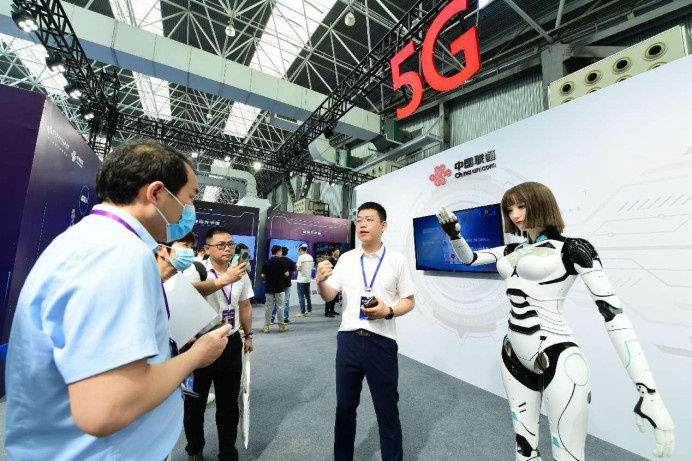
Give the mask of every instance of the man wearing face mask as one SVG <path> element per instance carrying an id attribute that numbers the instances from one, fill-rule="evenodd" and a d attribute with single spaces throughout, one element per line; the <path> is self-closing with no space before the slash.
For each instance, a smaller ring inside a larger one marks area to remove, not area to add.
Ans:
<path id="1" fill-rule="evenodd" d="M 242 352 L 250 353 L 253 349 L 252 334 L 252 311 L 250 300 L 253 295 L 252 283 L 246 272 L 247 262 L 239 264 L 234 261 L 235 251 L 235 243 L 230 231 L 222 227 L 212 227 L 205 235 L 205 248 L 210 257 L 203 263 L 195 262 L 195 266 L 185 270 L 184 274 L 197 290 L 219 314 L 202 332 L 209 331 L 222 325 L 230 325 L 228 343 L 225 350 L 215 362 L 206 367 L 195 370 L 193 391 L 202 397 L 185 399 L 184 427 L 187 440 L 186 450 L 190 461 L 201 461 L 205 443 L 204 430 L 204 416 L 207 397 L 213 381 L 216 395 L 216 420 L 219 442 L 219 460 L 238 460 L 238 453 L 235 445 L 239 417 L 238 398 L 242 369 Z M 239 329 L 241 323 L 243 327 L 243 342 Z"/>
<path id="2" fill-rule="evenodd" d="M 150 140 L 140 140 L 120 145 L 106 156 L 96 177 L 96 191 L 101 204 L 95 206 L 89 215 L 54 240 L 41 255 L 25 281 L 17 304 L 10 337 L 6 372 L 7 406 L 5 446 L 12 460 L 74 459 L 164 460 L 178 440 L 183 421 L 183 402 L 180 384 L 193 370 L 213 363 L 226 347 L 230 325 L 202 336 L 187 353 L 173 357 L 175 351 L 169 345 L 168 309 L 154 253 L 160 249 L 157 241 L 175 241 L 189 233 L 195 221 L 194 198 L 197 193 L 197 180 L 189 160 L 176 150 Z"/>
<path id="3" fill-rule="evenodd" d="M 168 245 L 163 243 L 159 243 L 159 249 L 156 255 L 157 262 L 159 267 L 159 271 L 163 282 L 165 282 L 172 277 L 178 272 L 182 272 L 191 266 L 194 260 L 194 252 L 193 248 L 197 240 L 195 232 L 191 232 L 182 238 L 173 242 Z"/>

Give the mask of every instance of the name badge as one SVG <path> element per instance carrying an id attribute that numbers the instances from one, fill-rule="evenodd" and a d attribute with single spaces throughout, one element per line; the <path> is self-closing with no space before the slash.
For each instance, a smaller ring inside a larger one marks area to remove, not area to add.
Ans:
<path id="1" fill-rule="evenodd" d="M 230 310 L 226 310 L 222 311 L 222 318 L 221 322 L 224 324 L 229 324 L 233 326 L 234 328 L 235 324 L 235 309 L 228 309 Z"/>
<path id="2" fill-rule="evenodd" d="M 367 316 L 360 307 L 364 306 L 373 299 L 374 296 L 372 295 L 370 290 L 366 290 L 364 294 L 360 297 L 359 312 L 359 318 L 363 320 L 373 320 L 368 317 Z"/>

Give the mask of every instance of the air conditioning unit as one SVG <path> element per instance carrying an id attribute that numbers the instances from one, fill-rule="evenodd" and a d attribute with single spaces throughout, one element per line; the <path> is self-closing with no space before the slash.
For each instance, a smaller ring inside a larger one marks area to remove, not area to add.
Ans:
<path id="1" fill-rule="evenodd" d="M 307 198 L 303 198 L 293 203 L 293 212 L 303 214 L 325 216 L 329 216 L 329 206 L 327 203 L 317 200 Z"/>
<path id="2" fill-rule="evenodd" d="M 379 177 L 397 170 L 403 167 L 402 165 L 395 162 L 389 161 L 383 161 L 375 164 L 369 167 L 362 172 L 370 175 L 375 177 Z"/>
<path id="3" fill-rule="evenodd" d="M 685 27 L 681 25 L 672 28 L 651 38 L 601 60 L 589 66 L 548 84 L 549 98 L 551 108 L 571 101 L 581 96 L 595 92 L 607 86 L 617 83 L 685 56 L 690 52 L 690 43 Z"/>

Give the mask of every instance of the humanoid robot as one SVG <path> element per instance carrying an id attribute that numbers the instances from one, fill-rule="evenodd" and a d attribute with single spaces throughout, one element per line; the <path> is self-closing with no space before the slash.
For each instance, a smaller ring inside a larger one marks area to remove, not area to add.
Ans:
<path id="1" fill-rule="evenodd" d="M 640 397 L 634 409 L 636 426 L 644 433 L 644 420 L 648 420 L 654 428 L 656 444 L 653 454 L 658 457 L 672 456 L 674 448 L 674 424 L 662 400 L 631 323 L 623 312 L 621 302 L 603 271 L 597 252 L 588 241 L 578 238 L 567 238 L 561 235 L 564 225 L 553 194 L 546 186 L 535 182 L 527 182 L 509 189 L 501 199 L 506 233 L 529 234 L 526 241 L 476 252 L 472 251 L 463 237 L 457 217 L 443 207 L 437 216 L 459 259 L 468 266 L 495 263 L 498 271 L 505 281 L 510 305 L 509 329 L 502 346 L 502 377 L 510 407 L 516 439 L 516 461 L 541 461 L 538 446 L 538 431 L 541 400 L 544 396 L 550 426 L 553 457 L 556 461 L 583 461 L 590 399 L 590 382 L 588 365 L 563 316 L 564 299 L 577 276 L 581 276 L 605 322 L 607 332 Z"/>

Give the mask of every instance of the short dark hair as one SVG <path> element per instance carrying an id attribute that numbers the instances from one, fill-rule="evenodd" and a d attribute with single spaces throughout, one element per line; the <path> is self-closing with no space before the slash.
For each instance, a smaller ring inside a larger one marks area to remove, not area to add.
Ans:
<path id="1" fill-rule="evenodd" d="M 141 187 L 155 181 L 162 181 L 167 189 L 175 196 L 188 181 L 188 175 L 185 165 L 192 167 L 190 160 L 180 152 L 173 148 L 149 139 L 138 139 L 120 145 L 107 154 L 99 168 L 96 179 L 96 190 L 98 198 L 101 202 L 108 201 L 117 205 L 124 205 L 131 204 L 135 199 Z"/>
<path id="2" fill-rule="evenodd" d="M 335 246 L 331 248 L 331 253 L 334 253 L 334 251 L 339 250 L 340 252 L 340 248 L 339 246 Z"/>
<path id="3" fill-rule="evenodd" d="M 358 214 L 361 210 L 368 209 L 376 210 L 381 221 L 386 221 L 387 217 L 387 213 L 383 206 L 378 203 L 374 202 L 365 202 L 358 207 Z"/>
<path id="4" fill-rule="evenodd" d="M 288 254 L 288 248 L 284 246 L 281 247 L 282 254 L 283 256 L 287 256 Z"/>
<path id="5" fill-rule="evenodd" d="M 174 241 L 173 243 L 178 242 L 187 244 L 191 244 L 193 248 L 196 248 L 198 239 L 198 234 L 195 232 L 191 231 L 183 237 L 179 239 Z"/>
<path id="6" fill-rule="evenodd" d="M 276 255 L 277 253 L 282 251 L 282 250 L 281 246 L 277 245 L 273 245 L 271 249 L 271 253 L 272 255 Z"/>
<path id="7" fill-rule="evenodd" d="M 207 230 L 205 236 L 205 242 L 206 244 L 210 244 L 214 235 L 224 233 L 228 233 L 226 234 L 232 235 L 230 230 L 226 228 L 220 226 L 216 226 Z"/>

